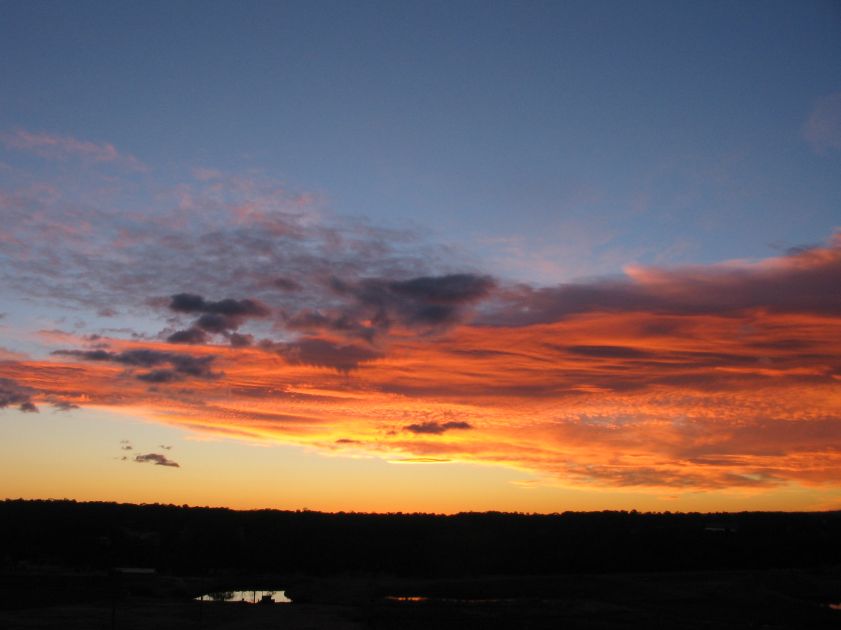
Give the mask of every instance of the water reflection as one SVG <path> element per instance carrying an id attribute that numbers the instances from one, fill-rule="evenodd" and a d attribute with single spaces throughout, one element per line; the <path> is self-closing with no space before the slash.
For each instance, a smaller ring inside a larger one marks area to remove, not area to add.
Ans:
<path id="1" fill-rule="evenodd" d="M 841 611 L 841 603 L 832 603 L 834 604 L 829 604 L 829 607 L 832 609 Z"/>
<path id="2" fill-rule="evenodd" d="M 285 591 L 281 590 L 237 590 L 235 591 L 221 591 L 205 594 L 194 599 L 201 601 L 230 602 L 241 602 L 253 604 L 292 603 L 291 599 L 287 597 Z"/>

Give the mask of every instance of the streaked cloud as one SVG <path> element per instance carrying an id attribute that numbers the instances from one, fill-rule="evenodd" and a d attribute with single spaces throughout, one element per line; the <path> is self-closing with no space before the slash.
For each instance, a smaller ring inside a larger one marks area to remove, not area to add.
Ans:
<path id="1" fill-rule="evenodd" d="M 108 352 L 104 350 L 56 350 L 52 354 L 63 356 L 78 358 L 90 361 L 105 361 L 118 363 L 134 368 L 156 368 L 149 372 L 133 374 L 140 380 L 159 383 L 179 380 L 185 377 L 191 377 L 207 379 L 219 376 L 211 370 L 211 365 L 214 359 L 213 355 L 197 356 L 180 353 L 175 353 L 143 348 L 137 348 L 118 353 Z M 163 369 L 159 368 L 162 364 L 171 366 Z"/>
<path id="2" fill-rule="evenodd" d="M 841 93 L 836 93 L 825 97 L 818 102 L 803 127 L 803 136 L 816 152 L 822 153 L 828 150 L 841 149 Z"/>
<path id="3" fill-rule="evenodd" d="M 200 433 L 250 441 L 276 441 L 329 452 L 368 455 L 394 462 L 478 462 L 526 470 L 568 486 L 592 488 L 675 488 L 690 491 L 771 488 L 791 483 L 838 485 L 841 473 L 841 237 L 836 233 L 825 243 L 767 259 L 681 267 L 633 267 L 621 276 L 549 286 L 511 282 L 471 266 L 450 249 L 430 243 L 416 232 L 381 228 L 326 212 L 312 195 L 293 192 L 277 181 L 232 177 L 207 170 L 158 197 L 152 210 L 136 212 L 25 187 L 0 194 L 6 238 L 0 240 L 3 290 L 21 300 L 90 315 L 77 331 L 45 330 L 37 338 L 50 352 L 40 357 L 7 351 L 0 359 L 0 400 L 7 408 L 40 403 L 136 410 L 150 419 Z M 161 453 L 145 453 L 136 462 L 175 467 Z M 121 316 L 129 323 L 120 330 L 113 320 Z"/>
<path id="4" fill-rule="evenodd" d="M 828 247 L 818 247 L 794 250 L 788 256 L 756 262 L 735 261 L 716 265 L 670 269 L 636 267 L 628 269 L 625 278 L 577 284 L 566 284 L 550 287 L 519 286 L 508 290 L 504 297 L 505 304 L 483 320 L 490 324 L 522 325 L 556 321 L 576 314 L 592 312 L 627 312 L 638 311 L 675 315 L 736 314 L 759 308 L 779 313 L 808 313 L 828 315 L 841 315 L 841 297 L 835 289 L 841 270 L 841 232 L 832 236 Z"/>
<path id="5" fill-rule="evenodd" d="M 8 148 L 29 152 L 43 158 L 54 160 L 64 160 L 72 158 L 93 162 L 106 163 L 113 163 L 129 169 L 141 171 L 147 170 L 146 166 L 134 156 L 119 152 L 111 143 L 96 143 L 67 136 L 19 129 L 12 132 L 0 135 L 0 139 Z"/>
<path id="6" fill-rule="evenodd" d="M 755 263 L 631 273 L 625 280 L 577 285 L 574 295 L 587 295 L 588 301 L 570 302 L 567 288 L 525 291 L 521 286 L 487 295 L 482 322 L 462 322 L 429 336 L 398 325 L 377 345 L 323 338 L 263 342 L 254 346 L 196 345 L 189 360 L 168 351 L 166 342 L 107 340 L 109 351 L 63 351 L 51 361 L 15 362 L 0 366 L 0 373 L 48 396 L 68 397 L 80 391 L 88 404 L 142 408 L 159 421 L 224 436 L 287 442 L 332 450 L 347 448 L 390 459 L 470 461 L 511 466 L 554 477 L 560 483 L 582 487 L 676 487 L 684 490 L 775 487 L 786 483 L 835 484 L 841 476 L 841 361 L 841 317 L 829 281 L 838 278 L 839 243 L 836 237 L 825 246 Z M 160 378 L 153 387 L 121 369 L 191 364 L 212 355 L 217 379 L 189 378 L 174 384 Z M 767 288 L 774 282 L 789 283 L 799 281 L 802 302 L 782 301 Z M 527 317 L 514 307 L 536 294 L 541 298 Z M 688 300 L 689 289 L 677 290 L 686 278 L 691 286 L 707 288 Z M 730 290 L 740 297 L 724 301 L 718 313 L 713 304 Z M 614 285 L 619 297 L 605 297 Z"/>

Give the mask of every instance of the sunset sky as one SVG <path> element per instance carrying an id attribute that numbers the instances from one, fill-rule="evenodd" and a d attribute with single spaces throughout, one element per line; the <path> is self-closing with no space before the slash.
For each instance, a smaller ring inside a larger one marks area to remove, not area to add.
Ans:
<path id="1" fill-rule="evenodd" d="M 841 509 L 841 9 L 836 1 L 799 2 L 0 2 L 0 498 L 55 498 L 334 511 L 791 510 Z"/>

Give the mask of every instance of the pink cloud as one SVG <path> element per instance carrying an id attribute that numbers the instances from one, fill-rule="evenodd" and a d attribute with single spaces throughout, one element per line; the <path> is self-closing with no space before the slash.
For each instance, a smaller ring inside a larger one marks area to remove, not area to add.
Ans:
<path id="1" fill-rule="evenodd" d="M 88 161 L 117 163 L 133 170 L 147 170 L 147 166 L 132 155 L 121 153 L 110 143 L 98 143 L 76 139 L 72 137 L 45 133 L 35 133 L 24 130 L 18 130 L 12 133 L 0 136 L 4 144 L 11 148 L 30 152 L 43 158 L 55 160 L 63 160 L 69 158 L 76 158 Z"/>
<path id="2" fill-rule="evenodd" d="M 841 92 L 820 99 L 803 127 L 803 136 L 817 152 L 822 153 L 831 149 L 841 149 Z"/>

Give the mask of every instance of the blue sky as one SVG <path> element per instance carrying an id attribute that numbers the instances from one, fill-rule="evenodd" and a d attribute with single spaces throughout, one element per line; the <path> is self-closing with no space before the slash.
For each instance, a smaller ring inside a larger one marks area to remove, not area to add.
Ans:
<path id="1" fill-rule="evenodd" d="M 821 100 L 841 91 L 841 11 L 832 2 L 343 3 L 187 2 L 83 3 L 6 3 L 0 33 L 0 130 L 26 129 L 111 144 L 153 166 L 156 185 L 176 182 L 190 167 L 266 173 L 296 190 L 318 194 L 332 212 L 398 225 L 411 222 L 458 246 L 497 273 L 523 280 L 548 282 L 616 272 L 629 263 L 711 262 L 729 258 L 767 256 L 777 247 L 822 242 L 840 221 L 841 158 L 837 149 L 818 151 L 804 139 L 803 126 Z"/>

